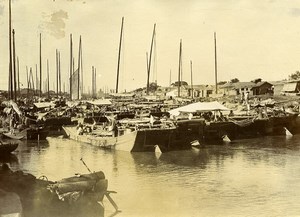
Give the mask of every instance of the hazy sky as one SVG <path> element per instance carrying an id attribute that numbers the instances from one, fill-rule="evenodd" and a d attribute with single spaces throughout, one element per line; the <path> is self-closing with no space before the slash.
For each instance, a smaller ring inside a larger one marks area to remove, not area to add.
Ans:
<path id="1" fill-rule="evenodd" d="M 271 81 L 283 79 L 300 68 L 300 1 L 272 0 L 153 0 L 12 0 L 13 27 L 16 32 L 16 51 L 20 61 L 21 83 L 26 84 L 26 66 L 35 68 L 35 64 L 39 62 L 39 33 L 42 32 L 43 76 L 46 76 L 46 59 L 50 61 L 50 86 L 52 90 L 55 77 L 55 49 L 60 49 L 62 58 L 62 72 L 63 81 L 67 82 L 69 75 L 69 36 L 73 33 L 74 53 L 77 59 L 79 35 L 82 35 L 85 91 L 91 84 L 91 67 L 96 66 L 98 75 L 97 82 L 97 88 L 109 87 L 115 88 L 116 73 L 121 20 L 124 15 L 124 34 L 120 76 L 120 90 L 129 90 L 146 85 L 146 52 L 149 52 L 154 22 L 156 26 L 156 66 L 154 71 L 157 75 L 158 84 L 164 86 L 169 84 L 171 69 L 173 82 L 177 79 L 179 47 L 180 38 L 183 42 L 183 79 L 190 83 L 190 60 L 193 61 L 193 84 L 214 83 L 214 46 L 213 33 L 217 31 L 217 43 L 219 80 L 229 80 L 236 77 L 242 81 L 246 81 L 258 78 Z M 7 89 L 8 77 L 8 0 L 0 0 L 0 47 L 1 51 L 0 68 L 2 75 L 0 89 Z"/>

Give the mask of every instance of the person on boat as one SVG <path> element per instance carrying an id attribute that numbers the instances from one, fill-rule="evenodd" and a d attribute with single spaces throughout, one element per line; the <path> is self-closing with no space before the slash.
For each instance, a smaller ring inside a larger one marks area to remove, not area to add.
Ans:
<path id="1" fill-rule="evenodd" d="M 191 113 L 189 113 L 188 118 L 190 120 L 192 120 L 193 116 L 193 114 Z"/>
<path id="2" fill-rule="evenodd" d="M 230 117 L 234 116 L 233 110 L 230 110 L 230 112 L 228 116 Z"/>

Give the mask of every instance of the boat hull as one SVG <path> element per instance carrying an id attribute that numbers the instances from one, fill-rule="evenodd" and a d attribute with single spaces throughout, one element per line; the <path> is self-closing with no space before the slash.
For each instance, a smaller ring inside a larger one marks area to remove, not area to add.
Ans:
<path id="1" fill-rule="evenodd" d="M 145 129 L 132 131 L 120 136 L 112 137 L 105 136 L 101 137 L 93 135 L 77 135 L 76 127 L 72 126 L 63 126 L 64 131 L 69 138 L 77 141 L 86 143 L 103 148 L 107 148 L 112 149 L 133 152 L 154 152 L 158 145 L 162 152 L 187 149 L 191 148 L 189 140 L 184 137 L 179 135 L 178 129 L 174 128 L 158 129 Z"/>

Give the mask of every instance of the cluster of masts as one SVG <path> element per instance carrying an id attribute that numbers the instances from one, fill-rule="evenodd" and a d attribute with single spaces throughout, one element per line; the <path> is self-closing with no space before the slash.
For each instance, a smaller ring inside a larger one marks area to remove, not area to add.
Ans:
<path id="1" fill-rule="evenodd" d="M 19 60 L 17 57 L 17 66 L 16 68 L 15 35 L 14 28 L 12 31 L 11 18 L 11 0 L 9 0 L 9 82 L 8 87 L 9 99 L 17 101 L 17 95 L 20 94 L 19 67 Z M 83 88 L 83 77 L 82 54 L 81 35 L 79 41 L 78 67 L 75 71 L 75 66 L 73 54 L 73 47 L 72 34 L 70 34 L 70 71 L 69 84 L 70 82 L 69 91 L 70 92 L 69 99 L 80 99 Z M 26 65 L 27 81 L 27 91 L 34 89 L 36 94 L 41 98 L 42 90 L 42 45 L 41 32 L 39 35 L 39 79 L 38 76 L 38 70 L 36 64 L 36 88 L 34 88 L 34 81 L 32 67 L 28 72 L 28 68 Z M 156 23 L 154 25 L 149 55 L 146 51 L 147 69 L 147 81 L 146 94 L 149 95 L 150 86 L 149 82 L 153 52 L 153 46 L 155 42 L 156 34 Z M 56 49 L 56 91 L 57 97 L 62 94 L 61 79 L 61 64 L 60 51 Z M 121 54 L 123 33 L 124 17 L 122 18 L 119 47 L 117 71 L 116 86 L 115 92 L 118 93 L 119 89 L 120 60 Z M 182 77 L 182 40 L 180 40 L 179 57 L 178 82 L 178 97 L 180 97 L 180 93 Z M 92 98 L 96 98 L 97 93 L 96 78 L 96 68 L 92 65 Z M 48 98 L 50 98 L 49 62 L 47 58 L 47 75 L 45 87 L 48 94 Z M 215 72 L 216 94 L 217 92 L 217 61 L 216 38 L 216 33 L 214 33 L 215 51 Z M 192 61 L 190 61 L 191 71 L 191 86 L 193 91 Z M 63 91 L 65 94 L 65 86 Z M 171 71 L 170 76 L 171 78 Z"/>

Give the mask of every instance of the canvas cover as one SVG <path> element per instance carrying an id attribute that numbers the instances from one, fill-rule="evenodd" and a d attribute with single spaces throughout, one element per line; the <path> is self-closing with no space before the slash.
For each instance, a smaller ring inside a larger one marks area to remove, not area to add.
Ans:
<path id="1" fill-rule="evenodd" d="M 168 111 L 171 115 L 177 116 L 181 113 L 180 112 L 196 112 L 215 111 L 227 111 L 231 110 L 227 108 L 218 102 L 216 101 L 212 101 L 214 102 L 198 102 L 187 105 Z"/>

